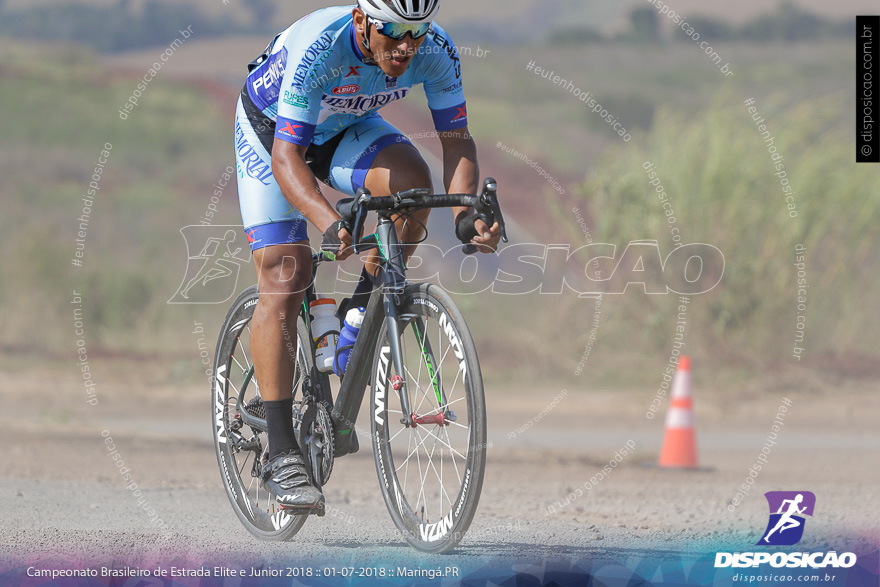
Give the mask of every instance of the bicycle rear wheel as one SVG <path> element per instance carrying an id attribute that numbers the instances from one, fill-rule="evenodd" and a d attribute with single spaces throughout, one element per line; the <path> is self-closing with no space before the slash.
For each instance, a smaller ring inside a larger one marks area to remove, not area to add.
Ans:
<path id="1" fill-rule="evenodd" d="M 431 284 L 408 285 L 399 307 L 401 348 L 403 356 L 403 373 L 397 373 L 393 364 L 387 323 L 383 323 L 378 337 L 373 366 L 371 415 L 372 439 L 378 477 L 385 501 L 394 523 L 406 541 L 421 551 L 437 553 L 452 549 L 464 536 L 477 510 L 485 470 L 486 420 L 482 378 L 475 346 L 461 313 L 443 290 Z M 405 383 L 412 414 L 403 414 L 395 384 L 402 379 Z M 405 418 L 417 424 L 407 427 L 400 421 Z"/>
<path id="2" fill-rule="evenodd" d="M 259 473 L 267 458 L 268 444 L 266 430 L 243 423 L 236 409 L 236 400 L 243 389 L 241 407 L 250 414 L 264 420 L 265 412 L 254 372 L 250 347 L 250 323 L 259 298 L 257 286 L 252 286 L 240 294 L 230 308 L 220 333 L 214 361 L 214 379 L 212 383 L 212 406 L 214 417 L 214 445 L 223 483 L 234 511 L 247 530 L 261 540 L 280 541 L 290 540 L 304 524 L 308 516 L 292 516 L 279 508 L 275 498 L 262 488 Z M 294 394 L 300 388 L 305 374 L 310 373 L 313 360 L 310 354 L 307 328 L 301 319 L 297 321 L 296 341 L 287 340 L 292 351 L 292 342 L 297 343 L 296 364 L 293 385 Z"/>

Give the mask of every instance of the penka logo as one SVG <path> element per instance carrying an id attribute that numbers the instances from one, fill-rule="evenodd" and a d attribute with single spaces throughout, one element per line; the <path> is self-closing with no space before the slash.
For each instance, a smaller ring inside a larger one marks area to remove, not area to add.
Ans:
<path id="1" fill-rule="evenodd" d="M 757 545 L 767 545 L 788 546 L 796 544 L 801 540 L 804 530 L 805 516 L 813 516 L 816 498 L 813 493 L 806 491 L 772 491 L 765 494 L 770 510 L 770 517 L 767 527 Z"/>

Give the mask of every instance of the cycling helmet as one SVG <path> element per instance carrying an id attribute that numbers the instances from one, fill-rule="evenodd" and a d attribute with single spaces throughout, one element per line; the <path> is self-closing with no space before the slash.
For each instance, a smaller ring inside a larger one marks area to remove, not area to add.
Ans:
<path id="1" fill-rule="evenodd" d="M 439 9 L 439 0 L 358 0 L 358 6 L 368 16 L 384 22 L 403 24 L 429 22 L 434 19 Z"/>

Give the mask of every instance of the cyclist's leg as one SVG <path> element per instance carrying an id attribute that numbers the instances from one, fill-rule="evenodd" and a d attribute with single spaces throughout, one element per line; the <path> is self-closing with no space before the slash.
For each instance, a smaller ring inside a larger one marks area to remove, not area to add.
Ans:
<path id="1" fill-rule="evenodd" d="M 379 153 L 366 176 L 366 187 L 373 193 L 379 195 L 388 195 L 409 189 L 422 188 L 433 189 L 430 171 L 427 164 L 414 146 L 409 143 L 399 143 L 388 146 Z M 398 217 L 395 222 L 401 242 L 405 244 L 404 257 L 407 261 L 415 251 L 417 245 L 408 243 L 419 243 L 425 236 L 425 229 L 431 209 L 424 209 L 409 215 L 410 219 Z M 379 250 L 372 250 L 367 261 L 368 270 L 374 275 L 379 261 Z"/>
<path id="2" fill-rule="evenodd" d="M 296 362 L 296 337 L 299 308 L 311 277 L 311 251 L 309 246 L 306 219 L 286 201 L 272 173 L 269 134 L 271 130 L 264 120 L 257 120 L 258 133 L 239 100 L 236 116 L 236 160 L 240 204 L 243 222 L 256 265 L 260 295 L 251 323 L 251 349 L 256 378 L 266 412 L 268 443 L 268 461 L 261 471 L 265 488 L 273 494 L 281 507 L 310 513 L 320 511 L 324 503 L 322 492 L 312 485 L 304 459 L 297 446 L 293 429 L 292 388 Z"/>
<path id="3" fill-rule="evenodd" d="M 409 189 L 420 188 L 433 189 L 430 169 L 415 147 L 401 132 L 378 115 L 374 115 L 356 123 L 347 129 L 333 157 L 330 177 L 333 187 L 352 196 L 360 187 L 366 187 L 375 196 L 385 196 Z M 424 237 L 424 228 L 431 210 L 421 210 L 411 215 L 410 221 L 400 217 L 395 221 L 403 244 L 417 242 Z M 378 267 L 379 252 L 375 250 L 368 253 L 367 266 L 370 273 L 374 276 Z M 404 248 L 405 259 L 410 258 L 417 245 L 409 245 Z"/>
<path id="4" fill-rule="evenodd" d="M 282 411 L 278 416 L 268 418 L 270 457 L 295 447 L 289 406 L 295 365 L 296 323 L 305 290 L 311 277 L 311 255 L 305 218 L 287 203 L 271 171 L 271 156 L 265 147 L 268 128 L 258 133 L 239 100 L 235 123 L 237 176 L 240 205 L 243 223 L 255 260 L 260 296 L 251 324 L 251 345 L 256 376 L 268 412 Z M 293 344 L 292 356 L 284 337 L 285 331 Z M 263 128 L 265 121 L 256 121 L 257 128 Z"/>

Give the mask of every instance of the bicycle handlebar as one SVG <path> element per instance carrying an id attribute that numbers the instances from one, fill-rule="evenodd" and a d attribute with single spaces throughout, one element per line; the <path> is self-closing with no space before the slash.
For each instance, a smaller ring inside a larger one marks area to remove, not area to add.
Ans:
<path id="1" fill-rule="evenodd" d="M 497 195 L 497 182 L 492 178 L 485 178 L 481 195 L 459 194 L 431 194 L 429 189 L 414 189 L 383 197 L 373 197 L 364 187 L 357 191 L 356 197 L 340 200 L 335 206 L 353 239 L 353 245 L 356 253 L 362 252 L 359 238 L 368 212 L 374 211 L 388 213 L 413 211 L 423 209 L 441 208 L 463 206 L 474 208 L 479 217 L 490 227 L 498 220 L 503 242 L 509 242 L 506 232 L 506 228 Z M 466 244 L 463 251 L 468 255 L 477 251 L 473 244 Z M 476 236 L 476 231 L 471 224 L 469 238 Z"/>

